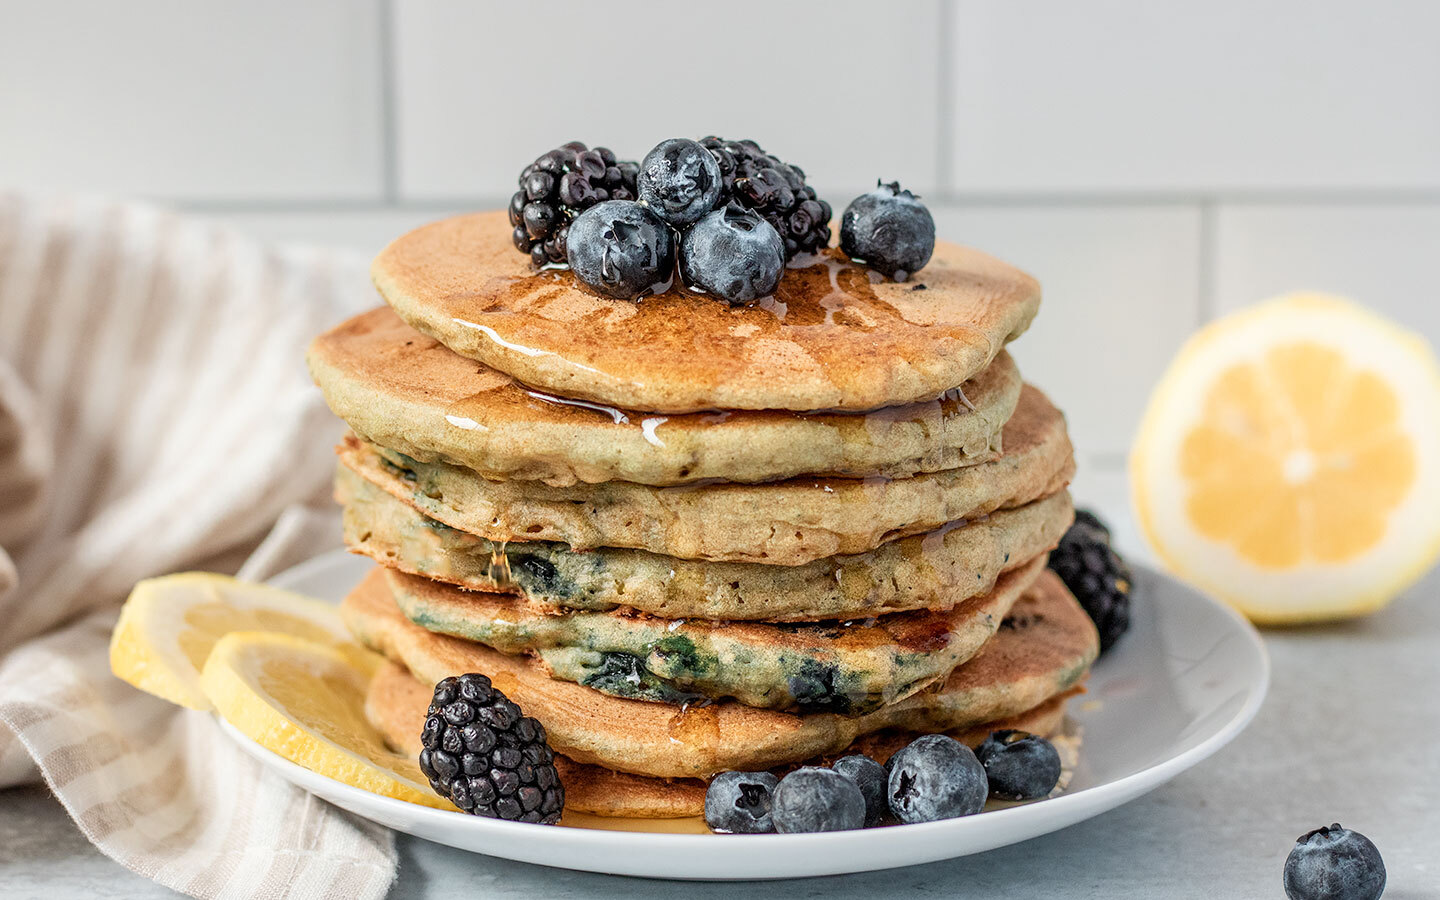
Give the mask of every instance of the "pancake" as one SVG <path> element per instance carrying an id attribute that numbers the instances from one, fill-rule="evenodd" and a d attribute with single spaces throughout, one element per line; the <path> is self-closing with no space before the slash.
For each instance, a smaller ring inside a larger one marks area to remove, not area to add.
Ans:
<path id="1" fill-rule="evenodd" d="M 860 414 L 741 411 L 666 416 L 564 400 L 523 386 L 502 373 L 455 354 L 408 326 L 386 307 L 357 316 L 315 339 L 307 355 L 311 372 L 333 411 L 369 440 L 425 461 L 450 461 L 494 479 L 535 480 L 558 486 L 616 480 L 661 485 L 720 480 L 753 484 L 807 474 L 906 476 L 983 462 L 998 455 L 1001 428 L 1014 411 L 1021 387 L 1019 374 L 1009 355 L 1001 351 L 990 365 L 942 398 Z"/>
<path id="2" fill-rule="evenodd" d="M 975 655 L 994 634 L 1011 607 L 1046 567 L 1043 554 L 1001 577 L 992 591 L 937 612 L 921 610 L 862 620 L 781 625 L 759 622 L 716 622 L 697 619 L 667 619 L 617 612 L 574 612 L 558 616 L 533 609 L 512 595 L 468 591 L 391 570 L 386 575 L 399 608 L 411 622 L 431 631 L 481 643 L 502 653 L 531 655 L 555 678 L 575 682 L 612 696 L 682 705 L 704 699 L 731 699 L 751 707 L 858 715 L 898 701 L 945 678 L 955 667 Z"/>
<path id="3" fill-rule="evenodd" d="M 556 488 L 533 482 L 489 481 L 464 468 L 428 463 L 348 437 L 337 450 L 346 465 L 435 520 L 490 540 L 556 541 L 575 548 L 626 547 L 682 558 L 800 565 L 826 557 L 864 552 L 897 537 L 934 530 L 948 523 L 1023 505 L 1062 490 L 1074 474 L 1074 461 L 1062 414 L 1037 390 L 1026 385 L 1019 408 L 1004 430 L 1005 454 L 992 462 L 902 479 L 796 479 L 764 485 L 715 484 L 661 488 L 618 482 Z"/>
<path id="4" fill-rule="evenodd" d="M 533 605 L 553 613 L 574 610 L 605 611 L 622 607 L 670 619 L 687 618 L 792 621 L 859 618 L 904 610 L 943 609 L 990 590 L 1000 573 L 1051 550 L 1074 518 L 1071 500 L 1065 491 L 1018 508 L 998 511 L 972 522 L 953 522 L 930 533 L 901 538 L 864 553 L 832 557 L 796 566 L 686 560 L 627 548 L 577 551 L 562 543 L 544 541 L 508 542 L 487 540 L 430 519 L 342 466 L 337 470 L 336 497 L 344 506 L 343 527 L 347 547 L 391 568 L 473 590 L 522 594 Z"/>
<path id="5" fill-rule="evenodd" d="M 600 766 L 578 763 L 561 754 L 556 755 L 555 764 L 566 790 L 566 816 L 576 812 L 609 817 L 666 818 L 702 816 L 707 782 L 700 779 L 662 779 L 613 771 Z M 402 666 L 386 661 L 371 682 L 366 701 L 366 715 L 394 750 L 417 757 L 421 749 L 420 735 L 433 688 L 416 679 Z M 954 738 L 975 747 L 995 730 L 1018 729 L 1045 736 L 1055 735 L 1062 729 L 1067 692 L 1009 719 L 988 723 L 969 730 L 949 732 Z M 912 733 L 887 731 L 863 737 L 840 754 L 863 752 L 882 762 L 916 736 Z M 829 764 L 833 757 L 805 761 L 816 765 Z"/>
<path id="6" fill-rule="evenodd" d="M 570 682 L 553 680 L 535 660 L 496 652 L 480 644 L 430 632 L 406 620 L 391 595 L 382 570 L 376 568 L 342 603 L 342 615 L 357 639 L 432 684 L 450 675 L 479 671 L 546 728 L 552 748 L 577 762 L 654 777 L 708 777 L 725 770 L 767 768 L 845 750 L 861 736 L 892 728 L 920 733 L 967 729 L 1020 714 L 1082 682 L 1099 649 L 1094 625 L 1053 573 L 1046 571 L 1020 600 L 982 653 L 954 671 L 944 683 L 858 718 L 828 713 L 797 714 L 747 707 L 732 701 L 678 709 L 666 704 L 616 698 Z"/>
<path id="7" fill-rule="evenodd" d="M 535 271 L 513 245 L 505 211 L 458 216 L 423 226 L 393 241 L 372 263 L 372 277 L 383 298 L 409 323 L 463 356 L 474 358 L 531 386 L 566 397 L 669 414 L 721 409 L 867 410 L 936 398 L 983 370 L 1007 342 L 1024 332 L 1038 310 L 1041 289 L 1032 277 L 983 253 L 941 241 L 927 266 L 906 283 L 886 282 L 834 249 L 793 259 L 774 294 L 749 307 L 736 307 L 689 292 L 677 281 L 668 292 L 634 302 L 603 297 L 582 286 L 569 271 Z"/>

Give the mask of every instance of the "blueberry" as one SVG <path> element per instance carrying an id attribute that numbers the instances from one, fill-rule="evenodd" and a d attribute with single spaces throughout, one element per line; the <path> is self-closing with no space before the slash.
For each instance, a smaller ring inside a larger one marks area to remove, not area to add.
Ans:
<path id="1" fill-rule="evenodd" d="M 786 775 L 774 792 L 772 813 L 775 830 L 781 833 L 802 833 L 859 829 L 865 826 L 866 804 L 860 789 L 854 781 L 832 770 L 815 767 L 803 767 Z"/>
<path id="2" fill-rule="evenodd" d="M 987 798 L 988 782 L 984 768 L 969 748 L 949 736 L 936 734 L 918 738 L 894 756 L 889 765 L 888 798 L 890 809 L 899 820 L 906 823 L 926 822 L 980 813 Z"/>
<path id="3" fill-rule="evenodd" d="M 1363 835 L 1342 827 L 1338 823 L 1309 832 L 1298 838 L 1286 861 L 1283 876 L 1284 889 L 1289 900 L 1374 900 L 1382 895 L 1386 884 L 1386 871 L 1380 854 L 1374 843 Z"/>
<path id="4" fill-rule="evenodd" d="M 668 289 L 673 273 L 676 244 L 673 231 L 646 207 L 633 201 L 606 201 L 591 207 L 574 219 L 567 236 L 567 260 L 576 277 L 599 292 L 622 299 L 634 299 Z"/>
<path id="5" fill-rule="evenodd" d="M 854 781 L 860 789 L 865 802 L 866 815 L 864 823 L 868 826 L 877 824 L 889 811 L 886 795 L 887 777 L 885 769 L 881 764 L 867 756 L 857 754 L 844 757 L 833 763 L 831 768 L 838 773 Z"/>
<path id="6" fill-rule="evenodd" d="M 929 211 L 911 192 L 900 189 L 898 182 L 879 185 L 875 190 L 854 199 L 842 215 L 840 243 L 842 250 L 854 260 L 892 277 L 897 281 L 904 281 L 929 261 L 935 245 L 935 224 Z"/>
<path id="7" fill-rule="evenodd" d="M 1062 767 L 1058 752 L 1051 742 L 1042 737 L 1020 730 L 1002 730 L 990 734 L 975 752 L 987 774 L 990 794 L 995 797 L 1010 800 L 1031 800 L 1045 797 L 1054 789 L 1060 778 Z"/>
<path id="8" fill-rule="evenodd" d="M 705 820 L 712 830 L 723 833 L 769 833 L 775 830 L 772 818 L 772 799 L 778 779 L 770 772 L 748 772 L 728 771 L 715 776 L 707 790 L 705 802 Z"/>
<path id="9" fill-rule="evenodd" d="M 697 142 L 681 138 L 672 138 L 661 143 L 649 152 L 641 163 L 638 178 L 639 200 L 652 208 L 661 219 L 678 228 L 698 221 L 713 209 L 719 199 L 722 185 L 719 166 L 714 156 Z"/>
<path id="10" fill-rule="evenodd" d="M 750 302 L 775 291 L 784 269 L 785 249 L 783 240 L 775 228 L 758 214 L 732 202 L 725 207 L 710 213 L 686 231 L 681 240 L 679 253 L 681 274 L 687 286 L 719 297 L 734 305 Z"/>

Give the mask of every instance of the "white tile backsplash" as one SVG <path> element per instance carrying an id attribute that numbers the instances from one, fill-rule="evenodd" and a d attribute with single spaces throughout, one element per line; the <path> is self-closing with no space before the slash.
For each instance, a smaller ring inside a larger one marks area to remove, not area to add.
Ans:
<path id="1" fill-rule="evenodd" d="M 672 136 L 753 138 L 772 153 L 800 165 L 820 190 L 851 196 L 883 175 L 927 190 L 936 183 L 939 1 L 879 4 L 850 0 L 822 4 L 735 0 L 725 4 L 689 5 L 620 0 L 599 4 L 576 0 L 551 0 L 540 7 L 518 3 L 477 4 L 450 0 L 395 0 L 400 189 L 405 198 L 509 197 L 519 170 L 538 154 L 570 139 L 609 146 L 624 158 L 639 158 L 659 141 Z"/>
<path id="2" fill-rule="evenodd" d="M 1434 48 L 1440 29 L 1440 4 L 1427 0 L 1372 0 L 1363 4 L 1301 0 L 1213 0 L 1203 3 L 1156 3 L 1149 0 L 1026 0 L 956 0 L 953 31 L 954 187 L 978 191 L 1166 191 L 1440 186 L 1440 55 Z"/>
<path id="3" fill-rule="evenodd" d="M 167 199 L 379 199 L 383 185 L 379 2 L 255 0 L 239 6 L 212 0 L 130 0 L 124 3 L 48 0 L 42 3 L 6 2 L 0 20 L 0 184 L 142 195 Z"/>
<path id="4" fill-rule="evenodd" d="M 1065 412 L 1080 458 L 1125 452 L 1151 386 L 1180 344 L 1197 324 L 1200 214 L 1194 207 L 1113 206 L 1100 209 L 1040 207 L 1014 208 L 982 207 L 936 209 L 937 230 L 942 238 L 979 247 L 1030 272 L 1041 281 L 1044 297 L 1036 322 L 1011 348 L 1025 378 L 1043 388 Z"/>
<path id="5" fill-rule="evenodd" d="M 1395 205 L 1224 205 L 1217 215 L 1215 291 L 1218 311 L 1227 312 L 1279 294 L 1300 290 L 1314 290 L 1343 295 L 1388 314 L 1440 346 L 1440 203 Z"/>
<path id="6" fill-rule="evenodd" d="M 264 240 L 279 243 L 333 246 L 354 251 L 371 258 L 393 240 L 411 230 L 434 220 L 467 211 L 458 207 L 454 209 L 386 209 L 333 212 L 289 211 L 204 213 L 207 217 L 226 224 Z"/>

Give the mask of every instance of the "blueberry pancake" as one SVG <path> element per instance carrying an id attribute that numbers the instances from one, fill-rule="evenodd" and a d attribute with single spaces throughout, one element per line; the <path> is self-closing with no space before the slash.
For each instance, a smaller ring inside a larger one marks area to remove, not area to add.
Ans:
<path id="1" fill-rule="evenodd" d="M 374 261 L 371 275 L 382 296 L 408 323 L 454 350 L 543 391 L 590 402 L 667 414 L 717 410 L 868 410 L 931 399 L 960 386 L 983 370 L 1008 342 L 1025 331 L 1040 307 L 1040 285 L 1027 274 L 976 250 L 938 241 L 926 267 L 905 283 L 886 280 L 832 248 L 791 258 L 774 293 L 746 307 L 699 299 L 676 280 L 665 292 L 635 300 L 610 298 L 585 288 L 570 271 L 538 270 L 513 248 L 505 211 L 462 215 L 426 225 L 394 240 Z"/>
<path id="2" fill-rule="evenodd" d="M 343 601 L 341 614 L 358 640 L 432 684 L 447 676 L 469 672 L 483 673 L 514 702 L 544 725 L 552 747 L 572 760 L 624 772 L 665 778 L 708 777 L 720 771 L 767 768 L 843 751 L 861 737 L 888 729 L 924 732 L 963 730 L 1024 713 L 1081 683 L 1099 650 L 1094 625 L 1058 579 L 1046 570 L 1018 601 L 982 653 L 953 671 L 944 683 L 858 717 L 826 712 L 801 714 L 750 707 L 731 701 L 684 707 L 614 697 L 575 683 L 553 679 L 540 663 L 523 656 L 504 654 L 477 643 L 429 631 L 409 621 L 398 608 L 382 569 L 376 569 Z"/>
<path id="3" fill-rule="evenodd" d="M 448 461 L 494 479 L 537 481 L 556 486 L 617 480 L 654 485 L 701 483 L 718 480 L 753 484 L 812 474 L 897 477 L 964 466 L 994 458 L 999 450 L 1000 430 L 1017 406 L 1021 383 L 1016 366 L 1005 351 L 956 389 L 912 403 L 861 414 L 814 413 L 762 410 L 658 415 L 628 406 L 613 407 L 555 396 L 519 384 L 505 374 L 455 354 L 440 343 L 410 328 L 387 307 L 357 316 L 313 340 L 307 356 L 312 374 L 333 411 L 369 440 L 421 460 Z"/>
<path id="4" fill-rule="evenodd" d="M 992 637 L 1018 597 L 1033 583 L 1046 564 L 1043 554 L 1001 576 L 993 590 L 940 611 L 920 610 L 861 620 L 784 624 L 659 618 L 625 612 L 574 612 L 558 616 L 534 609 L 511 595 L 467 591 L 390 569 L 386 574 L 397 605 L 411 622 L 431 631 L 478 642 L 507 654 L 529 655 L 541 663 L 553 678 L 575 682 L 612 696 L 680 704 L 706 699 L 732 699 L 751 707 L 859 715 L 898 701 L 945 678 L 957 666 L 973 656 Z"/>
<path id="5" fill-rule="evenodd" d="M 1058 541 L 1072 519 L 1071 501 L 1065 490 L 1015 509 L 1000 510 L 971 522 L 954 522 L 928 533 L 896 539 L 868 552 L 820 559 L 798 566 L 688 560 L 631 549 L 575 550 L 562 543 L 547 541 L 489 541 L 430 519 L 341 466 L 337 471 L 336 497 L 344 506 L 343 525 L 347 546 L 391 568 L 473 590 L 518 593 L 545 611 L 632 609 L 655 616 L 788 622 L 859 618 L 912 609 L 944 609 L 990 590 L 1000 574 L 1050 550 Z"/>
<path id="6" fill-rule="evenodd" d="M 421 462 L 350 436 L 337 449 L 344 464 L 438 522 L 493 540 L 558 541 L 576 548 L 628 547 L 681 558 L 801 565 L 826 557 L 868 551 L 896 537 L 930 531 L 950 523 L 1024 505 L 1062 490 L 1074 474 L 1073 454 L 1062 414 L 1037 390 L 1026 385 L 1014 417 L 1004 427 L 1004 455 L 984 464 L 896 479 L 799 478 L 763 485 L 714 484 L 660 488 L 621 482 L 555 488 L 537 482 L 491 481 L 459 466 Z"/>
<path id="7" fill-rule="evenodd" d="M 554 761 L 566 789 L 564 824 L 577 824 L 575 812 L 611 818 L 668 819 L 702 816 L 707 782 L 697 778 L 657 778 L 615 771 L 601 766 L 576 762 L 559 753 Z M 386 661 L 371 682 L 366 700 L 366 716 L 394 749 L 414 756 L 421 750 L 420 735 L 433 687 L 420 681 L 401 665 Z M 995 730 L 1015 729 L 1046 736 L 1056 735 L 1062 728 L 1067 691 L 1013 717 L 949 733 L 974 748 Z M 833 756 L 861 752 L 883 762 L 889 755 L 914 738 L 912 733 L 889 730 L 862 737 L 844 751 L 804 762 L 824 766 Z M 694 831 L 705 832 L 703 820 L 695 822 Z M 585 823 L 606 827 L 604 822 Z"/>

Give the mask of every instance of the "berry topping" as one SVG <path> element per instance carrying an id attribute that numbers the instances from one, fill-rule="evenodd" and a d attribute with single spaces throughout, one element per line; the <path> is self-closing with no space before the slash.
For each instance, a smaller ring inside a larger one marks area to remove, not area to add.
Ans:
<path id="1" fill-rule="evenodd" d="M 935 734 L 920 737 L 894 755 L 888 765 L 888 801 L 892 813 L 903 823 L 927 822 L 975 814 L 982 810 L 988 795 L 988 781 L 985 770 L 969 747 L 945 735 Z"/>
<path id="2" fill-rule="evenodd" d="M 1020 730 L 1003 730 L 992 733 L 976 750 L 976 755 L 986 772 L 991 796 L 1009 800 L 1032 800 L 1047 796 L 1057 785 L 1063 769 L 1058 752 L 1051 742 L 1042 737 Z"/>
<path id="3" fill-rule="evenodd" d="M 1050 556 L 1048 565 L 1061 579 L 1093 620 L 1099 633 L 1101 654 L 1105 653 L 1130 626 L 1130 595 L 1133 578 L 1128 566 L 1110 546 L 1109 531 L 1093 513 L 1082 510 Z"/>
<path id="4" fill-rule="evenodd" d="M 648 153 L 641 164 L 637 182 L 640 201 L 646 204 L 664 221 L 677 228 L 682 228 L 697 221 L 714 209 L 721 196 L 720 169 L 714 157 L 697 142 L 682 138 L 672 138 L 659 144 Z"/>
<path id="5" fill-rule="evenodd" d="M 724 833 L 769 833 L 775 830 L 772 818 L 772 801 L 778 778 L 768 772 L 746 772 L 730 771 L 719 774 L 710 783 L 705 797 L 704 813 L 707 824 L 713 831 Z"/>
<path id="6" fill-rule="evenodd" d="M 540 156 L 519 174 L 519 190 L 512 196 L 508 209 L 515 247 L 529 255 L 536 266 L 566 262 L 568 229 L 575 218 L 586 209 L 606 200 L 634 200 L 637 196 L 638 167 L 635 163 L 618 161 L 611 150 L 601 147 L 590 149 L 580 142 L 570 142 Z"/>
<path id="7" fill-rule="evenodd" d="M 733 200 L 756 212 L 773 226 L 783 240 L 786 261 L 801 252 L 812 253 L 828 245 L 831 235 L 829 224 L 832 212 L 829 205 L 818 198 L 814 190 L 805 183 L 805 173 L 797 166 L 790 165 L 767 153 L 751 140 L 731 141 L 712 136 L 698 142 L 712 153 L 719 167 L 721 186 L 720 205 Z"/>
<path id="8" fill-rule="evenodd" d="M 421 735 L 423 748 L 417 761 L 435 791 L 469 814 L 522 822 L 555 824 L 561 816 L 565 796 L 542 725 L 533 718 L 524 717 L 519 707 L 494 688 L 486 676 L 474 673 L 444 679 L 436 685 Z"/>
<path id="9" fill-rule="evenodd" d="M 865 825 L 871 826 L 879 823 L 889 812 L 886 794 L 887 784 L 887 772 L 881 764 L 867 756 L 857 754 L 844 757 L 834 762 L 831 767 L 834 771 L 855 782 L 860 789 L 865 802 Z"/>
<path id="10" fill-rule="evenodd" d="M 784 244 L 776 230 L 761 216 L 733 201 L 727 206 L 708 214 L 682 235 L 679 252 L 680 271 L 686 285 L 692 289 L 709 293 L 736 305 L 747 303 L 774 292 L 784 269 Z"/>
<path id="11" fill-rule="evenodd" d="M 781 833 L 803 833 L 859 829 L 865 826 L 866 804 L 860 789 L 854 781 L 832 770 L 815 767 L 803 767 L 785 775 L 774 792 L 772 813 L 775 830 Z"/>
<path id="12" fill-rule="evenodd" d="M 1284 891 L 1290 900 L 1375 900 L 1383 894 L 1387 879 L 1385 867 L 1377 847 L 1365 836 L 1336 824 L 1306 833 L 1298 838 L 1285 863 L 1283 877 Z"/>
<path id="13" fill-rule="evenodd" d="M 598 292 L 621 299 L 635 299 L 667 290 L 673 276 L 676 245 L 674 232 L 647 207 L 637 202 L 613 200 L 591 207 L 572 221 L 567 246 L 567 260 L 576 277 Z"/>
<path id="14" fill-rule="evenodd" d="M 905 281 L 929 261 L 935 245 L 935 224 L 927 208 L 910 191 L 902 190 L 897 182 L 878 185 L 875 190 L 854 199 L 842 215 L 840 243 L 842 250 L 855 261 L 890 276 L 896 281 Z"/>

